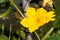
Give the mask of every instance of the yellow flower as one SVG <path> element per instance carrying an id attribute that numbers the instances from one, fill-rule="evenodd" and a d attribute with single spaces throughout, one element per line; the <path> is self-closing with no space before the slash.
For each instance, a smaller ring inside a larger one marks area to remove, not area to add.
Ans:
<path id="1" fill-rule="evenodd" d="M 26 12 L 26 16 L 28 17 L 23 18 L 21 22 L 20 22 L 24 27 L 28 28 L 31 33 L 33 32 L 46 23 L 48 23 L 50 21 L 54 21 L 56 19 L 52 18 L 56 15 L 54 15 L 54 11 L 47 12 L 44 8 L 40 8 L 36 10 L 34 9 L 36 8 L 30 7 L 29 7 Z"/>

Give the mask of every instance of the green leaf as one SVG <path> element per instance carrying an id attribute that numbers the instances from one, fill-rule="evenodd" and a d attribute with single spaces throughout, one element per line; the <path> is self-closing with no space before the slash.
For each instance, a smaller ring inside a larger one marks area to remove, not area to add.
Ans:
<path id="1" fill-rule="evenodd" d="M 20 35 L 24 40 L 25 38 L 25 33 L 22 31 L 20 31 Z"/>
<path id="2" fill-rule="evenodd" d="M 6 0 L 0 0 L 0 3 L 2 3 Z"/>
<path id="3" fill-rule="evenodd" d="M 16 33 L 24 39 L 25 39 L 25 32 L 24 31 L 20 31 L 20 35 L 19 32 L 19 31 L 18 29 Z"/>
<path id="4" fill-rule="evenodd" d="M 0 35 L 0 40 L 9 40 L 8 37 L 7 37 L 4 35 Z"/>
<path id="5" fill-rule="evenodd" d="M 55 34 L 57 35 L 52 35 L 45 40 L 60 40 L 60 35 Z"/>
<path id="6" fill-rule="evenodd" d="M 15 36 L 11 39 L 13 40 L 17 40 L 17 38 Z"/>
<path id="7" fill-rule="evenodd" d="M 0 18 L 2 18 L 6 16 L 10 13 L 12 8 L 9 6 L 10 7 L 6 10 L 8 11 L 6 11 L 2 14 L 0 14 Z"/>
<path id="8" fill-rule="evenodd" d="M 54 27 L 57 28 L 59 28 L 60 26 L 60 19 L 57 19 L 54 23 Z"/>
<path id="9" fill-rule="evenodd" d="M 56 0 L 56 5 L 57 3 L 56 7 L 57 6 L 55 10 L 56 18 L 55 16 L 56 19 L 53 25 L 53 26 L 57 28 L 60 27 L 60 0 Z"/>

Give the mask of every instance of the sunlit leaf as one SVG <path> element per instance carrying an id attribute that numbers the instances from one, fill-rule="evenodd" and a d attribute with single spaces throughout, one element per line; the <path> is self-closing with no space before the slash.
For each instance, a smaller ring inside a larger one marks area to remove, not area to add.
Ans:
<path id="1" fill-rule="evenodd" d="M 2 3 L 6 0 L 0 0 L 0 3 Z"/>

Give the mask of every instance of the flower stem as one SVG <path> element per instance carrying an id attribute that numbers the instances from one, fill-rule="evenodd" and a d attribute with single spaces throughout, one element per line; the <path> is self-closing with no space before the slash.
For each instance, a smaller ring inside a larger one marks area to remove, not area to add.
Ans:
<path id="1" fill-rule="evenodd" d="M 53 26 L 42 39 L 43 40 L 45 40 L 51 33 L 54 29 Z"/>
<path id="2" fill-rule="evenodd" d="M 13 1 L 14 0 L 10 0 L 11 4 L 12 5 L 13 5 L 20 14 L 23 18 L 24 16 L 20 10 L 15 4 Z"/>
<path id="3" fill-rule="evenodd" d="M 38 39 L 39 40 L 40 40 L 40 38 L 37 32 L 36 31 L 34 32 Z"/>

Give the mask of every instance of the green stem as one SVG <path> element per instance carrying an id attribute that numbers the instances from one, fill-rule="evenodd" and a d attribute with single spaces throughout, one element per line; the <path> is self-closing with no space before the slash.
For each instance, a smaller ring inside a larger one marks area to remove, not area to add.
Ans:
<path id="1" fill-rule="evenodd" d="M 13 5 L 20 14 L 23 18 L 24 16 L 17 6 L 15 4 L 13 1 L 14 0 L 10 0 L 11 4 L 12 5 Z"/>
<path id="2" fill-rule="evenodd" d="M 45 40 L 51 33 L 54 29 L 53 26 L 42 39 L 43 40 Z"/>
<path id="3" fill-rule="evenodd" d="M 36 31 L 34 32 L 38 39 L 39 40 L 40 40 L 40 38 L 37 32 Z"/>
<path id="4" fill-rule="evenodd" d="M 9 40 L 11 39 L 11 34 L 12 28 L 12 24 L 10 24 L 10 31 L 9 36 Z"/>
<path id="5" fill-rule="evenodd" d="M 2 24 L 2 34 L 3 36 L 4 28 L 4 24 Z"/>
<path id="6" fill-rule="evenodd" d="M 20 40 L 20 37 L 17 39 Z"/>

